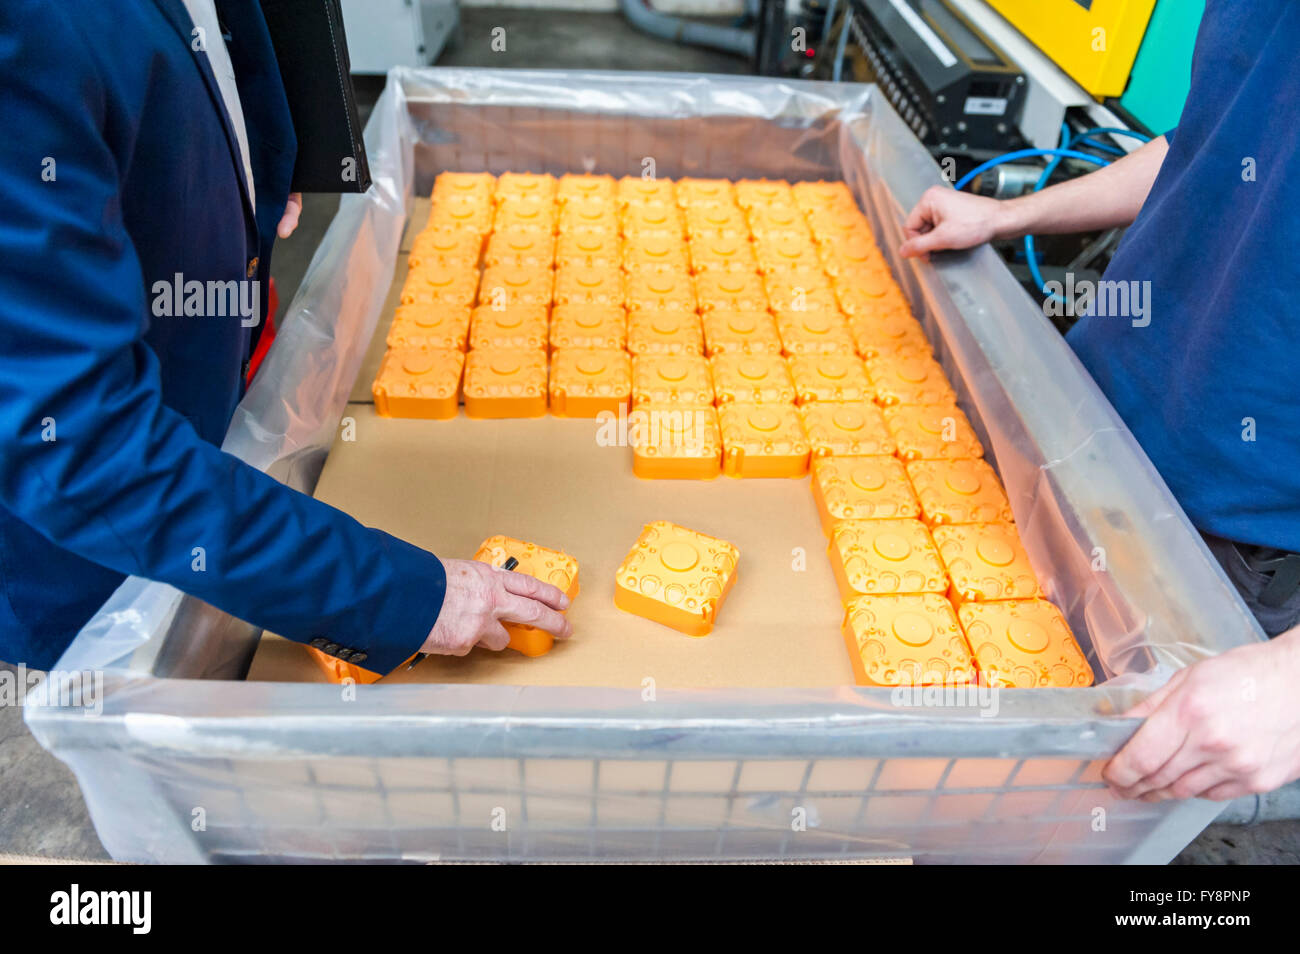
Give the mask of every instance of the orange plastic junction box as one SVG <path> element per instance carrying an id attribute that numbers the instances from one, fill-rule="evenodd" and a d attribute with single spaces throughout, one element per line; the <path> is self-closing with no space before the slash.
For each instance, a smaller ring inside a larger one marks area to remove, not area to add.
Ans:
<path id="1" fill-rule="evenodd" d="M 848 320 L 849 326 L 858 355 L 863 358 L 880 357 L 892 357 L 896 359 L 908 355 L 930 355 L 930 344 L 920 323 L 905 309 L 868 317 L 859 315 Z"/>
<path id="2" fill-rule="evenodd" d="M 409 269 L 400 296 L 401 303 L 438 303 L 465 306 L 473 304 L 478 281 L 477 269 L 456 264 L 446 265 L 432 263 Z"/>
<path id="3" fill-rule="evenodd" d="M 716 408 L 709 406 L 695 407 L 657 404 L 641 404 L 629 415 L 629 441 L 633 450 L 633 469 L 636 476 L 648 479 L 711 479 L 720 475 L 722 445 Z"/>
<path id="4" fill-rule="evenodd" d="M 876 393 L 876 400 L 881 404 L 955 404 L 955 395 L 940 365 L 929 355 L 909 353 L 882 355 L 865 359 L 866 368 Z"/>
<path id="5" fill-rule="evenodd" d="M 627 317 L 622 305 L 558 304 L 552 311 L 550 325 L 550 345 L 552 349 L 571 348 L 587 348 L 624 350 L 627 346 Z"/>
<path id="6" fill-rule="evenodd" d="M 616 572 L 615 604 L 618 608 L 662 624 L 694 637 L 706 636 L 711 632 L 723 603 L 735 582 L 739 551 L 735 546 L 723 540 L 664 521 L 657 521 L 645 525 L 633 548 Z"/>
<path id="7" fill-rule="evenodd" d="M 811 235 L 804 215 L 800 209 L 792 203 L 755 205 L 748 208 L 747 219 L 754 234 L 802 233 Z"/>
<path id="8" fill-rule="evenodd" d="M 383 675 L 310 646 L 305 646 L 309 654 L 331 683 L 340 685 L 350 681 L 356 684 L 367 685 L 379 681 Z M 364 662 L 366 653 L 359 653 L 359 658 Z M 401 664 L 403 667 L 409 659 Z"/>
<path id="9" fill-rule="evenodd" d="M 872 398 L 873 392 L 863 364 L 854 354 L 811 354 L 794 356 L 789 359 L 789 368 L 794 381 L 798 403 L 805 404 L 816 402 L 861 402 Z"/>
<path id="10" fill-rule="evenodd" d="M 994 469 L 983 459 L 960 459 L 951 461 L 923 460 L 908 462 L 905 466 L 921 504 L 924 519 L 929 525 L 995 522 L 1014 522 L 1009 503 Z"/>
<path id="11" fill-rule="evenodd" d="M 742 179 L 734 183 L 735 201 L 743 208 L 748 209 L 758 205 L 787 205 L 794 204 L 794 194 L 789 183 L 783 180 L 751 179 Z"/>
<path id="12" fill-rule="evenodd" d="M 624 274 L 619 268 L 598 268 L 581 265 L 566 264 L 557 268 L 555 275 L 554 301 L 558 304 L 586 304 L 622 306 L 624 301 Z"/>
<path id="13" fill-rule="evenodd" d="M 641 270 L 654 271 L 667 271 L 683 274 L 689 270 L 689 260 L 686 242 L 678 235 L 666 233 L 646 233 L 630 237 L 623 246 L 622 268 L 630 274 Z"/>
<path id="14" fill-rule="evenodd" d="M 672 180 L 629 176 L 624 176 L 617 181 L 617 193 L 620 204 L 657 204 L 676 205 L 675 187 Z"/>
<path id="15" fill-rule="evenodd" d="M 757 272 L 757 263 L 752 246 L 747 235 L 705 234 L 692 239 L 689 246 L 691 269 L 697 275 L 718 271 Z"/>
<path id="16" fill-rule="evenodd" d="M 540 305 L 521 305 L 498 310 L 488 306 L 481 306 L 473 310 L 470 323 L 469 344 L 472 349 L 535 349 L 546 350 L 548 339 L 548 324 L 547 309 Z"/>
<path id="17" fill-rule="evenodd" d="M 619 229 L 620 223 L 616 203 L 612 200 L 589 197 L 572 197 L 560 206 L 558 218 L 558 228 L 560 232 L 579 232 L 587 230 L 606 232 Z"/>
<path id="18" fill-rule="evenodd" d="M 550 369 L 550 407 L 553 414 L 563 417 L 595 417 L 604 412 L 616 413 L 629 404 L 631 389 L 631 361 L 626 352 L 621 350 L 562 349 L 554 353 Z"/>
<path id="19" fill-rule="evenodd" d="M 774 319 L 766 312 L 714 310 L 702 314 L 701 319 L 708 356 L 727 354 L 768 355 L 781 355 L 782 345 Z"/>
<path id="20" fill-rule="evenodd" d="M 680 239 L 685 237 L 684 221 L 681 212 L 676 206 L 665 204 L 631 204 L 623 207 L 620 217 L 620 227 L 625 240 L 632 242 L 647 236 L 666 236 Z"/>
<path id="21" fill-rule="evenodd" d="M 897 444 L 899 456 L 905 460 L 974 458 L 983 457 L 983 448 L 964 413 L 954 404 L 917 405 L 900 404 L 887 406 L 883 410 L 884 418 Z"/>
<path id="22" fill-rule="evenodd" d="M 754 245 L 755 257 L 760 271 L 767 275 L 777 275 L 794 270 L 822 273 L 821 267 L 814 244 L 807 236 L 799 233 L 771 233 L 755 240 Z M 823 275 L 822 281 L 827 282 Z"/>
<path id="23" fill-rule="evenodd" d="M 428 226 L 436 228 L 453 228 L 470 232 L 482 237 L 492 230 L 493 218 L 493 207 L 491 201 L 477 196 L 454 195 L 437 198 L 432 204 Z"/>
<path id="24" fill-rule="evenodd" d="M 949 584 L 940 556 L 925 525 L 919 519 L 839 520 L 832 528 L 829 550 L 833 572 L 845 603 L 864 595 L 911 593 L 945 594 Z"/>
<path id="25" fill-rule="evenodd" d="M 507 266 L 492 266 L 484 269 L 478 292 L 478 304 L 497 308 L 507 308 L 519 305 L 540 305 L 548 307 L 552 304 L 554 285 L 554 272 L 548 268 L 518 268 Z"/>
<path id="26" fill-rule="evenodd" d="M 477 197 L 481 200 L 490 200 L 495 190 L 496 177 L 489 173 L 448 172 L 441 173 L 435 177 L 432 197 L 435 201 L 439 198 L 447 198 L 454 195 L 465 195 Z"/>
<path id="27" fill-rule="evenodd" d="M 472 350 L 466 357 L 463 391 L 466 415 L 472 419 L 544 417 L 547 405 L 547 361 L 544 349 L 513 350 L 499 349 Z"/>
<path id="28" fill-rule="evenodd" d="M 764 276 L 764 284 L 771 310 L 778 315 L 784 313 L 798 314 L 839 313 L 840 309 L 832 288 L 823 275 L 805 270 L 769 273 Z"/>
<path id="29" fill-rule="evenodd" d="M 686 228 L 693 241 L 706 236 L 727 236 L 735 238 L 748 238 L 750 231 L 744 212 L 737 206 L 723 203 L 688 206 L 685 211 Z"/>
<path id="30" fill-rule="evenodd" d="M 794 183 L 791 188 L 794 200 L 805 212 L 839 204 L 846 204 L 850 207 L 856 208 L 852 194 L 845 183 L 837 181 L 833 182 L 819 180 Z"/>
<path id="31" fill-rule="evenodd" d="M 784 358 L 778 355 L 719 355 L 710 359 L 717 403 L 782 404 L 795 404 L 795 386 Z"/>
<path id="32" fill-rule="evenodd" d="M 957 609 L 958 616 L 974 655 L 982 684 L 1010 688 L 1085 687 L 1093 684 L 1094 674 L 1060 611 L 1047 600 L 1009 600 L 988 602 L 964 602 Z"/>
<path id="33" fill-rule="evenodd" d="M 704 351 L 704 341 L 701 320 L 695 312 L 682 310 L 646 310 L 630 312 L 628 323 L 628 350 L 635 355 L 684 355 L 701 356 Z"/>
<path id="34" fill-rule="evenodd" d="M 450 305 L 435 303 L 414 303 L 397 306 L 386 339 L 387 347 L 423 347 L 466 350 L 472 310 L 467 306 Z"/>
<path id="35" fill-rule="evenodd" d="M 502 266 L 512 269 L 523 270 L 548 269 L 553 265 L 555 256 L 555 237 L 536 230 L 513 230 L 494 233 L 489 237 L 484 255 L 484 264 L 489 267 Z"/>
<path id="36" fill-rule="evenodd" d="M 584 230 L 574 233 L 562 233 L 557 240 L 555 259 L 556 267 L 581 266 L 589 268 L 614 269 L 622 266 L 622 240 L 617 231 Z"/>
<path id="37" fill-rule="evenodd" d="M 952 585 L 950 596 L 955 602 L 1042 598 L 1043 594 L 1034 571 L 1013 524 L 1000 522 L 935 526 L 932 531 L 933 538 L 947 569 Z"/>
<path id="38" fill-rule="evenodd" d="M 386 417 L 437 419 L 450 419 L 457 416 L 460 386 L 465 357 L 460 350 L 446 349 L 405 348 L 387 350 L 372 387 L 377 414 Z"/>
<path id="39" fill-rule="evenodd" d="M 800 407 L 800 414 L 813 456 L 866 456 L 895 454 L 896 446 L 879 409 L 872 403 L 866 400 L 855 402 L 811 402 Z"/>
<path id="40" fill-rule="evenodd" d="M 775 319 L 785 354 L 792 356 L 804 354 L 854 354 L 854 344 L 845 319 L 834 309 L 819 311 L 778 313 Z"/>
<path id="41" fill-rule="evenodd" d="M 648 311 L 678 310 L 694 313 L 697 306 L 693 285 L 689 273 L 666 270 L 644 271 L 639 270 L 628 274 L 626 286 L 626 304 L 630 312 L 641 310 Z"/>
<path id="42" fill-rule="evenodd" d="M 557 222 L 557 207 L 552 199 L 535 197 L 498 196 L 498 202 L 492 225 L 493 231 L 533 230 L 546 234 L 555 234 Z"/>
<path id="43" fill-rule="evenodd" d="M 435 266 L 460 270 L 473 270 L 477 268 L 482 252 L 482 237 L 475 231 L 449 227 L 430 227 L 423 230 L 414 237 L 408 259 L 408 268 Z"/>
<path id="44" fill-rule="evenodd" d="M 927 594 L 864 596 L 851 601 L 846 610 L 843 633 L 857 684 L 861 686 L 902 686 L 965 685 L 976 680 L 973 658 L 952 605 L 942 596 Z"/>
<path id="45" fill-rule="evenodd" d="M 733 404 L 722 405 L 718 410 L 723 443 L 723 473 L 729 476 L 743 478 L 784 477 L 800 477 L 807 474 L 810 450 L 797 410 L 793 405 L 775 404 Z"/>
<path id="46" fill-rule="evenodd" d="M 579 593 L 579 566 L 577 560 L 562 551 L 550 549 L 497 534 L 482 543 L 472 558 L 499 567 L 512 556 L 519 562 L 512 572 L 527 574 L 557 587 L 573 601 Z M 510 636 L 509 647 L 529 657 L 541 656 L 553 648 L 554 636 L 544 630 L 518 623 L 504 622 L 504 626 Z"/>
<path id="47" fill-rule="evenodd" d="M 712 376 L 707 360 L 700 356 L 682 355 L 645 355 L 633 357 L 633 382 L 632 399 L 633 405 L 652 404 L 695 407 L 714 404 Z"/>
<path id="48" fill-rule="evenodd" d="M 608 175 L 580 174 L 566 174 L 561 176 L 558 182 L 556 197 L 558 202 L 565 203 L 573 199 L 599 199 L 613 203 L 617 198 L 617 184 L 613 177 Z"/>
<path id="49" fill-rule="evenodd" d="M 686 177 L 676 181 L 676 193 L 678 204 L 685 208 L 693 206 L 724 204 L 735 205 L 735 195 L 732 183 L 724 179 L 710 179 Z"/>
<path id="50" fill-rule="evenodd" d="M 852 236 L 844 241 L 819 247 L 818 252 L 826 273 L 834 278 L 847 273 L 857 273 L 868 270 L 875 271 L 883 270 L 888 274 L 888 267 L 883 255 L 873 238 L 869 234 Z"/>
<path id="51" fill-rule="evenodd" d="M 555 178 L 548 174 L 517 173 L 509 172 L 498 176 L 494 198 L 499 202 L 512 198 L 522 198 L 526 197 L 553 200 L 556 194 L 557 184 Z"/>
<path id="52" fill-rule="evenodd" d="M 894 457 L 876 456 L 872 457 L 826 457 L 814 459 L 812 463 L 813 492 L 823 529 L 829 537 L 836 521 L 849 520 L 905 518 L 916 519 L 920 514 L 920 507 L 901 463 Z"/>
<path id="53" fill-rule="evenodd" d="M 766 312 L 768 302 L 763 282 L 756 272 L 733 270 L 729 271 L 715 270 L 702 273 L 695 278 L 696 297 L 701 311 L 720 310 Z"/>
<path id="54" fill-rule="evenodd" d="M 851 317 L 880 317 L 898 311 L 908 311 L 909 307 L 906 298 L 898 287 L 892 284 L 879 295 L 870 295 L 866 293 L 850 279 L 836 279 L 833 286 L 838 301 L 842 310 Z"/>

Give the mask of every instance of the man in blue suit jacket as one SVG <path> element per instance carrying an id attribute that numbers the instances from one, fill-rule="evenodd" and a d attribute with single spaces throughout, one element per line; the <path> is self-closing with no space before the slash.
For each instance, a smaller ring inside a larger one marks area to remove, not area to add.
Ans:
<path id="1" fill-rule="evenodd" d="M 245 620 L 385 673 L 417 651 L 464 654 L 477 644 L 500 650 L 508 641 L 501 620 L 526 621 L 567 637 L 566 597 L 548 584 L 471 561 L 442 560 L 279 483 L 218 449 L 242 391 L 243 373 L 264 308 L 200 307 L 204 314 L 180 314 L 156 288 L 198 281 L 203 288 L 236 289 L 247 305 L 251 289 L 266 286 L 272 241 L 286 207 L 297 144 L 261 9 L 254 0 L 4 0 L 0 7 L 0 189 L 4 210 L 0 217 L 0 659 L 47 669 L 127 573 L 164 581 Z M 219 20 L 222 38 L 194 25 Z"/>

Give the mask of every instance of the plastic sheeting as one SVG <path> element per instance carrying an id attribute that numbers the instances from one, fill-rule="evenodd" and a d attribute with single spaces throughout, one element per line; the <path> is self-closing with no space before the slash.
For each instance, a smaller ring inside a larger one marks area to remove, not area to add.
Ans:
<path id="1" fill-rule="evenodd" d="M 988 247 L 923 263 L 896 259 L 904 213 L 927 187 L 942 182 L 938 167 L 872 86 L 685 75 L 434 69 L 394 71 L 365 132 L 376 184 L 366 196 L 344 197 L 260 374 L 235 414 L 224 448 L 305 492 L 313 487 L 386 295 L 409 203 L 444 169 L 845 180 L 856 194 L 1006 485 L 1025 545 L 1050 597 L 1065 610 L 1104 686 L 1080 690 L 1016 690 L 964 701 L 863 689 L 670 692 L 650 701 L 631 691 L 477 686 L 340 686 L 237 683 L 256 645 L 257 631 L 163 585 L 128 579 L 68 649 L 58 671 L 105 673 L 95 713 L 28 700 L 27 721 L 40 741 L 76 771 L 101 839 L 118 860 L 713 858 L 913 856 L 928 861 L 1164 861 L 1191 839 L 1219 808 L 1209 803 L 1147 805 L 1114 801 L 1099 780 L 1100 767 L 1136 726 L 1117 715 L 1176 668 L 1263 636 L 1133 438 L 1051 326 Z"/>

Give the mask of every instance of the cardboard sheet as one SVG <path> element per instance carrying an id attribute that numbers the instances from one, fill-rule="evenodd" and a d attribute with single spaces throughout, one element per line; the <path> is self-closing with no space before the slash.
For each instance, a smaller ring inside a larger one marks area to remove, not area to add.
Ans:
<path id="1" fill-rule="evenodd" d="M 570 613 L 576 635 L 541 658 L 476 650 L 465 658 L 429 658 L 411 671 L 393 674 L 391 681 L 642 687 L 649 678 L 657 688 L 726 687 L 809 687 L 853 684 L 849 660 L 840 632 L 841 609 L 808 479 L 646 481 L 633 475 L 630 447 L 600 445 L 597 421 L 560 419 L 419 421 L 380 418 L 369 405 L 352 404 L 345 412 L 356 420 L 355 440 L 334 443 L 315 495 L 358 518 L 445 557 L 470 557 L 484 538 L 498 532 L 567 551 L 579 560 L 580 593 Z M 614 608 L 614 573 L 646 522 L 663 518 L 726 539 L 741 549 L 737 580 L 711 635 L 696 639 Z M 249 679 L 323 682 L 319 669 L 300 645 L 269 636 L 262 641 Z"/>

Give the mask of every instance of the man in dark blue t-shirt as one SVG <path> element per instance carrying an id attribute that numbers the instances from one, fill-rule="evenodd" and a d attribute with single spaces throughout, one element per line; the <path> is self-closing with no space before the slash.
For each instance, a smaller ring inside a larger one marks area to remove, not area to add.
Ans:
<path id="1" fill-rule="evenodd" d="M 1292 62 L 1300 40 L 1300 5 L 1284 0 L 1209 0 L 1197 40 L 1189 95 L 1177 129 L 1099 171 L 1020 198 L 1001 202 L 937 187 L 927 191 L 909 217 L 904 256 L 972 246 L 992 239 L 1130 226 L 1103 279 L 1146 291 L 1142 315 L 1116 315 L 1095 304 L 1067 335 L 1073 348 L 1139 441 L 1272 641 L 1233 650 L 1180 671 L 1132 712 L 1147 721 L 1105 770 L 1105 779 L 1124 797 L 1157 800 L 1198 796 L 1220 800 L 1270 790 L 1300 776 L 1300 550 L 1300 329 L 1293 317 L 1300 287 L 1300 202 L 1292 188 L 1300 179 L 1300 131 L 1291 114 L 1300 97 L 1300 71 Z"/>

